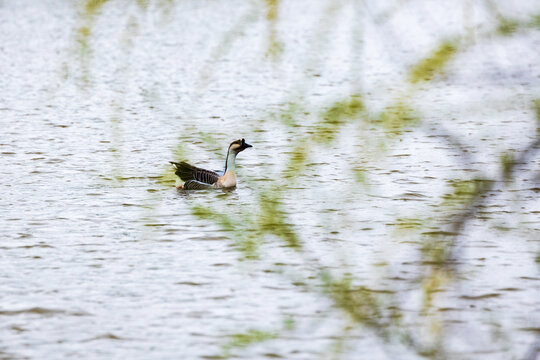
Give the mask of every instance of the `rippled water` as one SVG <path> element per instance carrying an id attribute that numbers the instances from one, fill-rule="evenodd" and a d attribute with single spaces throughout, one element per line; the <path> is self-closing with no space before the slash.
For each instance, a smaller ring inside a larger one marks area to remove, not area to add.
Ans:
<path id="1" fill-rule="evenodd" d="M 449 210 L 439 205 L 454 181 L 477 177 L 500 178 L 502 154 L 523 149 L 538 137 L 532 101 L 540 95 L 540 31 L 521 27 L 511 36 L 495 35 L 496 15 L 488 5 L 414 2 L 361 5 L 354 2 L 290 2 L 281 4 L 278 23 L 267 22 L 264 4 L 249 2 L 182 1 L 149 3 L 148 9 L 128 1 L 110 1 L 94 16 L 84 15 L 83 7 L 68 1 L 4 1 L 0 1 L 0 122 L 3 128 L 0 137 L 0 358 L 148 358 L 215 359 L 227 354 L 232 334 L 258 329 L 278 335 L 245 347 L 230 345 L 230 354 L 242 358 L 327 359 L 338 353 L 345 359 L 419 358 L 419 354 L 396 342 L 385 343 L 370 327 L 355 327 L 320 288 L 318 270 L 351 274 L 368 289 L 395 294 L 406 325 L 420 328 L 419 335 L 441 331 L 450 358 L 501 359 L 524 357 L 540 330 L 538 255 L 540 238 L 540 161 L 537 155 L 518 165 L 514 181 L 495 187 L 458 237 L 459 259 L 457 281 L 442 285 L 446 295 L 435 305 L 432 329 L 415 313 L 422 302 L 423 240 L 444 227 Z M 396 99 L 407 99 L 422 119 L 421 124 L 394 131 L 358 121 L 344 125 L 335 143 L 313 146 L 303 175 L 282 180 L 284 166 L 302 136 L 317 132 L 317 114 L 352 92 L 361 94 L 370 114 L 377 114 Z M 192 215 L 194 206 L 205 206 L 230 215 L 234 219 L 249 219 L 260 211 L 261 190 L 283 194 L 283 206 L 303 246 L 299 252 L 268 235 L 252 255 L 242 251 L 241 235 Z M 221 169 L 229 142 L 242 136 L 253 146 L 237 158 L 239 185 L 234 191 L 177 192 L 169 160 L 183 160 L 212 169 Z M 466 44 L 437 81 L 413 87 L 405 80 L 410 67 L 436 47 L 440 39 L 462 35 Z M 540 10 L 536 1 L 521 1 L 520 6 L 498 3 L 498 12 L 524 22 Z M 291 127 L 276 114 L 287 114 L 298 105 Z M 269 51 L 274 40 L 284 49 L 275 59 Z M 81 27 L 88 27 L 91 35 L 81 40 Z M 459 138 L 463 152 L 452 141 Z"/>

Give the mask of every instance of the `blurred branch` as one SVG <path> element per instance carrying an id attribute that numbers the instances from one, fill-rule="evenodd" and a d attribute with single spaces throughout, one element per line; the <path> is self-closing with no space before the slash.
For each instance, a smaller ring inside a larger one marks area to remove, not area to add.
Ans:
<path id="1" fill-rule="evenodd" d="M 538 334 L 528 350 L 524 358 L 524 360 L 537 360 L 540 354 L 540 333 L 539 336 Z"/>

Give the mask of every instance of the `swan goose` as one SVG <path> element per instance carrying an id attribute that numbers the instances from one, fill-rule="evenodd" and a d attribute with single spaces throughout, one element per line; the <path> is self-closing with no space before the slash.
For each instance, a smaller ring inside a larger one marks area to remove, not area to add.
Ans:
<path id="1" fill-rule="evenodd" d="M 231 188 L 236 186 L 235 162 L 237 154 L 248 148 L 253 146 L 245 142 L 245 139 L 242 138 L 231 143 L 228 149 L 226 158 L 225 169 L 222 176 L 216 172 L 196 167 L 185 162 L 170 162 L 176 169 L 175 174 L 179 176 L 184 182 L 184 184 L 177 187 L 187 190 L 194 190 L 218 188 Z"/>

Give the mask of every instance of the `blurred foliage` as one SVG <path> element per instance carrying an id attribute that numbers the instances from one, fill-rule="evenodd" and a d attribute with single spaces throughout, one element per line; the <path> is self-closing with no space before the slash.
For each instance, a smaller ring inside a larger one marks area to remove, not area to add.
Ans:
<path id="1" fill-rule="evenodd" d="M 258 217 L 258 228 L 262 234 L 271 234 L 283 240 L 287 246 L 296 249 L 301 249 L 301 244 L 298 236 L 296 233 L 294 228 L 288 219 L 288 214 L 283 209 L 283 205 L 281 200 L 278 196 L 278 192 L 274 193 L 267 192 L 261 194 L 259 199 L 260 209 L 260 213 Z"/>
<path id="2" fill-rule="evenodd" d="M 195 205 L 191 209 L 194 216 L 200 219 L 209 221 L 218 224 L 223 231 L 231 233 L 230 239 L 233 240 L 237 249 L 243 253 L 245 259 L 249 259 L 253 260 L 259 258 L 258 250 L 261 240 L 259 235 L 260 231 L 252 226 L 254 226 L 253 219 L 246 214 L 243 218 L 238 218 L 237 214 L 233 216 L 222 213 L 205 206 Z"/>
<path id="3" fill-rule="evenodd" d="M 416 339 L 413 333 L 415 328 L 405 324 L 403 310 L 398 306 L 400 293 L 384 289 L 375 291 L 369 287 L 352 285 L 357 281 L 351 274 L 335 279 L 332 274 L 320 268 L 319 272 L 323 291 L 333 302 L 335 306 L 347 314 L 354 323 L 369 328 L 385 341 L 398 341 L 414 350 L 418 355 L 433 359 L 446 358 L 444 316 L 437 309 L 436 304 L 455 280 L 455 267 L 459 260 L 456 247 L 467 221 L 473 218 L 475 211 L 493 187 L 497 179 L 472 178 L 449 181 L 450 191 L 444 195 L 438 208 L 443 217 L 405 218 L 396 220 L 397 228 L 421 234 L 420 263 L 425 269 L 424 274 L 418 281 L 422 294 L 422 305 L 418 312 L 420 323 L 424 324 L 430 336 Z M 327 146 L 336 142 L 346 125 L 355 122 L 362 122 L 380 126 L 387 137 L 401 137 L 406 129 L 420 126 L 422 122 L 421 115 L 413 106 L 408 96 L 400 96 L 378 114 L 372 115 L 361 94 L 355 93 L 335 102 L 319 113 L 311 131 L 300 133 L 288 155 L 288 160 L 280 178 L 291 184 L 302 176 L 311 154 L 319 146 Z M 253 244 L 266 233 L 281 239 L 292 248 L 302 253 L 301 237 L 289 221 L 287 212 L 281 199 L 281 193 L 288 190 L 276 185 L 272 192 L 262 190 L 257 205 L 258 209 L 251 223 L 232 224 L 230 219 L 224 220 L 223 214 L 195 212 L 197 216 L 221 224 L 222 229 L 244 234 L 247 226 L 254 235 Z M 431 81 L 444 72 L 449 63 L 458 55 L 459 41 L 446 39 L 429 55 L 412 66 L 408 75 L 409 83 L 416 84 Z M 278 117 L 284 125 L 293 128 L 297 126 L 296 116 L 306 111 L 299 101 L 291 101 Z M 237 337 L 238 347 L 245 347 L 252 343 L 273 338 L 274 333 L 249 332 Z M 503 179 L 513 177 L 513 155 L 506 155 L 503 159 Z M 517 26 L 515 22 L 505 20 L 496 31 L 502 35 L 514 33 Z M 271 22 L 276 20 L 279 3 L 275 1 L 267 1 L 267 19 Z M 366 170 L 362 167 L 352 169 L 358 182 L 365 182 Z M 335 354 L 338 358 L 344 345 L 338 337 Z M 448 140 L 462 151 L 462 144 L 456 139 Z M 538 101 L 535 110 L 540 113 Z M 385 262 L 382 266 L 391 266 Z"/>
<path id="4" fill-rule="evenodd" d="M 498 20 L 497 33 L 502 36 L 511 36 L 521 30 L 527 30 L 527 28 L 535 29 L 540 31 L 540 15 L 535 15 L 530 17 L 529 20 L 519 20 L 511 18 L 506 17 L 499 15 Z"/>
<path id="5" fill-rule="evenodd" d="M 304 169 L 309 154 L 310 146 L 307 139 L 303 139 L 295 141 L 296 145 L 295 146 L 290 153 L 289 159 L 287 165 L 285 172 L 284 170 L 283 178 L 291 181 L 300 176 L 300 175 Z"/>
<path id="6" fill-rule="evenodd" d="M 247 209 L 243 216 L 239 218 L 239 214 L 229 215 L 211 208 L 199 205 L 195 205 L 192 209 L 192 214 L 200 219 L 211 221 L 219 225 L 222 230 L 232 233 L 230 237 L 234 242 L 237 247 L 243 254 L 244 258 L 253 260 L 258 258 L 258 249 L 262 242 L 265 235 L 269 235 L 282 240 L 286 246 L 298 250 L 302 247 L 300 240 L 288 218 L 288 214 L 282 209 L 283 205 L 281 200 L 278 196 L 279 192 L 275 194 L 265 193 L 261 193 L 257 204 L 258 210 L 252 213 L 251 209 Z"/>
<path id="7" fill-rule="evenodd" d="M 398 217 L 394 222 L 397 236 L 414 236 L 415 243 L 420 243 L 418 256 L 419 276 L 411 285 L 422 298 L 420 308 L 406 311 L 398 305 L 404 295 L 402 291 L 381 287 L 378 291 L 362 285 L 354 274 L 336 275 L 316 261 L 310 262 L 311 273 L 296 282 L 303 290 L 325 295 L 335 308 L 346 314 L 354 326 L 367 328 L 383 340 L 400 342 L 421 356 L 433 359 L 448 358 L 445 341 L 444 313 L 437 310 L 437 304 L 445 295 L 445 291 L 458 281 L 456 269 L 462 258 L 457 250 L 467 222 L 475 219 L 475 214 L 495 187 L 515 178 L 516 165 L 527 161 L 537 148 L 540 137 L 540 100 L 536 100 L 533 105 L 537 123 L 537 139 L 522 149 L 503 151 L 500 160 L 501 176 L 492 178 L 472 176 L 448 181 L 448 190 L 440 199 L 435 212 L 418 216 L 410 215 Z M 261 246 L 265 240 L 278 240 L 302 260 L 306 260 L 307 246 L 291 219 L 291 211 L 283 200 L 295 182 L 302 178 L 312 154 L 324 147 L 335 146 L 349 124 L 366 124 L 383 131 L 379 139 L 383 143 L 403 137 L 406 129 L 422 126 L 422 115 L 411 99 L 418 86 L 438 79 L 467 46 L 475 46 L 461 41 L 457 33 L 455 37 L 441 39 L 433 50 L 410 67 L 399 96 L 387 99 L 385 108 L 374 110 L 365 93 L 359 91 L 360 85 L 356 84 L 348 95 L 340 94 L 337 100 L 313 112 L 315 119 L 310 123 L 304 118 L 301 128 L 298 117 L 309 112 L 304 96 L 296 94 L 286 101 L 274 118 L 298 135 L 284 151 L 288 156 L 277 177 L 268 180 L 266 186 L 255 189 L 257 202 L 239 211 L 228 211 L 237 204 L 192 205 L 191 212 L 196 219 L 215 225 L 231 240 L 241 254 L 241 260 L 256 260 L 261 258 Z M 211 79 L 215 62 L 232 50 L 232 45 L 249 25 L 259 19 L 250 12 L 225 33 L 200 72 L 199 90 L 204 90 Z M 83 79 L 91 51 L 89 44 L 95 20 L 108 0 L 87 0 L 82 2 L 81 20 L 74 32 L 81 54 Z M 267 38 L 266 55 L 276 63 L 281 60 L 284 47 L 278 29 L 281 4 L 280 0 L 265 0 L 259 4 L 264 9 Z M 321 64 L 314 58 L 330 51 L 332 28 L 338 25 L 341 2 L 331 2 L 323 25 L 315 24 L 313 58 L 305 60 L 309 67 L 319 68 Z M 510 37 L 519 30 L 540 29 L 540 15 L 535 15 L 525 22 L 502 16 L 493 2 L 487 1 L 497 20 L 489 36 Z M 233 349 L 242 349 L 254 344 L 278 338 L 280 331 L 251 330 L 230 335 L 222 350 L 227 358 Z M 187 129 L 209 148 L 217 150 L 219 141 L 215 136 L 192 129 Z M 351 164 L 352 174 L 357 182 L 365 183 L 370 169 L 369 164 Z M 188 148 L 182 145 L 184 138 L 180 138 L 174 156 L 178 159 L 188 158 Z M 156 180 L 160 183 L 170 185 L 176 177 L 170 169 Z M 447 140 L 462 156 L 464 152 L 460 139 Z M 146 11 L 152 0 L 135 0 L 139 7 Z M 294 320 L 289 319 L 283 330 L 294 329 Z M 341 353 L 344 345 L 337 340 L 335 353 Z M 380 266 L 389 269 L 394 265 L 384 261 Z M 386 14 L 379 21 L 384 22 L 391 14 Z M 302 88 L 308 90 L 311 79 Z M 172 4 L 172 0 L 158 2 Z"/>
<path id="8" fill-rule="evenodd" d="M 529 24 L 530 24 L 530 26 L 537 29 L 538 30 L 540 30 L 540 14 L 533 16 Z"/>
<path id="9" fill-rule="evenodd" d="M 416 111 L 404 102 L 401 100 L 394 105 L 388 107 L 372 121 L 381 124 L 386 131 L 386 134 L 390 136 L 401 135 L 402 131 L 406 128 L 419 125 L 420 123 L 420 119 Z"/>
<path id="10" fill-rule="evenodd" d="M 283 50 L 283 46 L 280 41 L 278 37 L 277 29 L 277 25 L 279 6 L 279 0 L 265 0 L 267 10 L 266 17 L 268 25 L 268 47 L 267 53 L 272 59 L 277 60 L 281 54 Z"/>
<path id="11" fill-rule="evenodd" d="M 168 165 L 163 165 L 165 166 L 164 170 L 161 174 L 160 176 L 156 177 L 156 182 L 161 185 L 168 186 L 170 186 L 174 184 L 179 180 L 177 175 L 175 174 L 170 172 L 170 166 Z"/>
<path id="12" fill-rule="evenodd" d="M 226 336 L 230 339 L 222 346 L 222 354 L 218 358 L 227 358 L 234 357 L 233 350 L 241 350 L 251 345 L 276 339 L 288 332 L 294 330 L 296 324 L 294 318 L 287 316 L 283 320 L 281 329 L 277 329 L 272 331 L 253 329 L 248 329 L 247 331 L 240 333 L 236 333 Z M 266 353 L 264 357 L 282 357 L 278 354 Z"/>
<path id="13" fill-rule="evenodd" d="M 369 289 L 361 286 L 357 287 L 353 287 L 352 282 L 352 278 L 349 274 L 335 281 L 329 273 L 325 272 L 321 274 L 325 292 L 335 301 L 336 306 L 345 311 L 354 321 L 377 329 L 382 332 L 384 339 L 388 338 L 387 332 L 391 323 L 391 317 L 387 318 L 383 316 L 383 312 L 381 298 L 375 294 Z M 401 317 L 397 313 L 396 318 Z"/>
<path id="14" fill-rule="evenodd" d="M 505 18 L 501 18 L 498 26 L 497 31 L 499 34 L 507 36 L 507 35 L 511 35 L 516 32 L 517 29 L 519 25 L 520 25 L 518 21 L 511 19 Z"/>
<path id="15" fill-rule="evenodd" d="M 106 3 L 110 0 L 86 0 L 84 3 L 84 7 L 85 15 L 87 16 L 91 16 L 97 13 L 105 3 Z"/>
<path id="16" fill-rule="evenodd" d="M 278 334 L 274 332 L 263 331 L 254 329 L 251 329 L 244 333 L 238 333 L 230 335 L 230 340 L 223 346 L 222 350 L 224 354 L 224 357 L 229 357 L 231 350 L 235 348 L 240 349 L 244 348 L 250 345 L 274 339 L 278 337 Z"/>
<path id="17" fill-rule="evenodd" d="M 86 0 L 83 4 L 82 21 L 83 25 L 77 30 L 78 36 L 77 40 L 80 44 L 83 49 L 88 49 L 88 39 L 91 34 L 91 28 L 93 24 L 93 18 L 100 10 L 109 0 Z"/>
<path id="18" fill-rule="evenodd" d="M 514 155 L 511 153 L 506 153 L 501 156 L 502 171 L 503 177 L 506 181 L 511 180 L 511 174 L 514 164 L 515 166 L 515 162 Z"/>
<path id="19" fill-rule="evenodd" d="M 474 178 L 463 180 L 459 179 L 450 181 L 450 184 L 452 191 L 442 196 L 443 201 L 440 206 L 446 208 L 461 210 L 463 206 L 468 207 L 477 197 L 485 192 L 490 186 L 491 181 L 486 179 Z"/>
<path id="20" fill-rule="evenodd" d="M 295 127 L 297 125 L 296 120 L 296 116 L 304 110 L 299 103 L 295 102 L 290 102 L 292 103 L 289 103 L 286 110 L 282 110 L 279 114 L 279 118 L 285 126 L 291 127 Z"/>
<path id="21" fill-rule="evenodd" d="M 321 114 L 319 116 L 320 121 L 316 125 L 316 131 L 313 135 L 313 141 L 320 143 L 328 143 L 335 140 L 339 130 L 349 121 L 356 119 L 365 109 L 365 108 L 360 95 L 356 94 L 345 100 L 337 102 Z"/>
<path id="22" fill-rule="evenodd" d="M 280 0 L 265 0 L 267 8 L 267 20 L 271 22 L 277 20 L 279 1 Z"/>
<path id="23" fill-rule="evenodd" d="M 413 66 L 410 71 L 409 78 L 410 82 L 415 83 L 432 80 L 434 76 L 443 72 L 444 68 L 452 58 L 454 58 L 458 49 L 458 44 L 456 40 L 444 40 L 432 54 Z"/>

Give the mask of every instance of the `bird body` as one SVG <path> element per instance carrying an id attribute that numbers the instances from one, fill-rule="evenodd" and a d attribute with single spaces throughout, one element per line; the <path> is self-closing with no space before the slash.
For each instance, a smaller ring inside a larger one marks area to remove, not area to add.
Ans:
<path id="1" fill-rule="evenodd" d="M 224 175 L 219 178 L 218 177 L 218 181 L 214 184 L 217 188 L 225 188 L 232 187 L 236 186 L 236 175 L 234 170 L 228 170 Z"/>
<path id="2" fill-rule="evenodd" d="M 176 169 L 175 174 L 179 176 L 184 182 L 182 188 L 186 190 L 193 190 L 227 188 L 235 187 L 237 183 L 235 171 L 235 163 L 236 157 L 241 151 L 253 146 L 246 143 L 244 139 L 239 139 L 231 143 L 228 149 L 224 173 L 221 175 L 214 171 L 203 169 L 189 164 L 185 162 L 170 162 Z"/>

